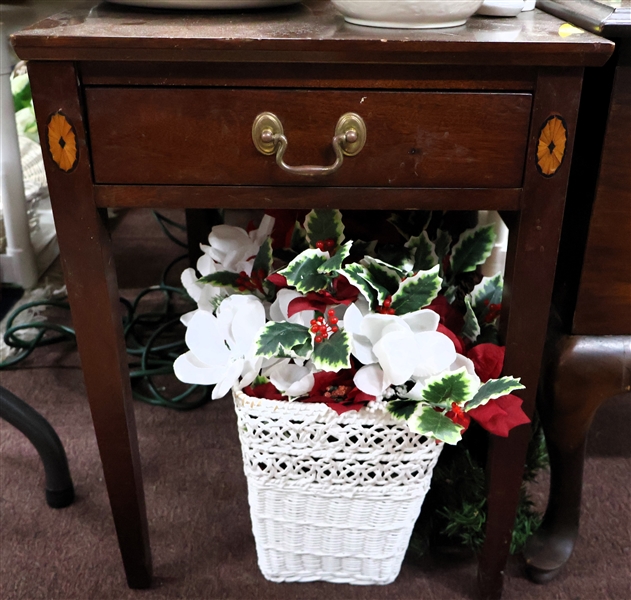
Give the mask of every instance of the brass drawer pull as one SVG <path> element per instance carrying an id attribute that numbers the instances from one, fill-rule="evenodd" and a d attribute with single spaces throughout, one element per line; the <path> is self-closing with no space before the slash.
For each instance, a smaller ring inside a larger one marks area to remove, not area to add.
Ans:
<path id="1" fill-rule="evenodd" d="M 354 156 L 360 152 L 366 142 L 366 127 L 362 118 L 354 113 L 345 113 L 338 121 L 332 143 L 336 158 L 335 162 L 329 166 L 317 166 L 311 165 L 291 166 L 284 162 L 284 155 L 288 145 L 280 119 L 272 113 L 265 112 L 257 115 L 252 128 L 252 136 L 254 144 L 259 151 L 266 155 L 276 154 L 276 163 L 285 171 L 293 174 L 312 177 L 329 175 L 337 171 L 342 165 L 345 156 Z"/>

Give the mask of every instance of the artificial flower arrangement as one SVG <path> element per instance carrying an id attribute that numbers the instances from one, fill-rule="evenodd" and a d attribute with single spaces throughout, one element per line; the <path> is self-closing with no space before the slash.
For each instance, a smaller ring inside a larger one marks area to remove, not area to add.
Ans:
<path id="1" fill-rule="evenodd" d="M 491 226 L 469 229 L 454 240 L 445 230 L 437 229 L 430 238 L 424 222 L 415 235 L 399 226 L 405 241 L 394 251 L 390 248 L 386 259 L 378 257 L 378 244 L 345 239 L 341 212 L 327 209 L 308 212 L 303 224 L 296 222 L 289 242 L 294 257 L 279 267 L 272 248 L 274 219 L 266 215 L 257 229 L 249 231 L 226 224 L 214 227 L 197 265 L 201 278 L 190 268 L 181 275 L 184 285 L 199 309 L 184 316 L 188 352 L 177 359 L 173 368 L 178 378 L 187 383 L 214 385 L 213 398 L 219 398 L 235 387 L 254 397 L 305 403 L 323 403 L 339 414 L 378 404 L 418 434 L 454 445 L 473 419 L 493 434 L 506 436 L 512 427 L 529 421 L 521 409 L 521 399 L 510 393 L 524 386 L 512 376 L 500 377 L 505 351 L 498 345 L 483 341 L 482 330 L 498 321 L 502 281 L 497 277 L 483 280 L 468 295 L 457 285 L 463 274 L 471 274 L 489 255 L 495 239 Z"/>

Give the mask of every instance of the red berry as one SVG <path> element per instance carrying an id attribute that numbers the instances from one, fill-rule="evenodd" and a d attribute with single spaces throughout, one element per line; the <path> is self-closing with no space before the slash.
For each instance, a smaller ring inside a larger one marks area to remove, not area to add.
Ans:
<path id="1" fill-rule="evenodd" d="M 338 327 L 334 325 L 331 329 L 333 333 L 335 333 L 339 331 L 339 328 Z"/>
<path id="2" fill-rule="evenodd" d="M 322 251 L 325 249 L 325 245 L 323 241 L 322 242 L 321 240 L 316 242 L 316 248 Z"/>
<path id="3" fill-rule="evenodd" d="M 317 322 L 316 319 L 312 319 L 310 322 L 311 325 L 316 325 Z"/>
<path id="4" fill-rule="evenodd" d="M 385 314 L 394 315 L 396 313 L 395 309 L 391 308 L 389 308 L 388 310 L 387 308 L 387 313 Z"/>
<path id="5" fill-rule="evenodd" d="M 322 336 L 319 335 L 315 337 L 315 343 L 321 343 L 323 340 Z"/>
<path id="6" fill-rule="evenodd" d="M 322 316 L 318 316 L 317 319 L 318 322 L 321 323 L 324 321 L 324 317 Z"/>
<path id="7" fill-rule="evenodd" d="M 238 287 L 239 291 L 244 292 L 242 291 L 246 291 L 246 287 L 242 285 Z"/>
<path id="8" fill-rule="evenodd" d="M 319 327 L 314 325 L 314 326 L 311 327 L 310 331 L 314 333 L 317 333 L 319 331 Z"/>
<path id="9" fill-rule="evenodd" d="M 331 239 L 327 239 L 325 242 L 325 247 L 328 249 L 332 249 L 335 245 L 335 240 Z"/>
<path id="10" fill-rule="evenodd" d="M 390 308 L 392 301 L 391 297 L 387 297 L 384 301 L 383 303 L 383 307 L 386 308 Z"/>
<path id="11" fill-rule="evenodd" d="M 334 325 L 340 320 L 337 317 L 333 316 L 330 318 L 330 322 L 333 326 Z"/>
<path id="12" fill-rule="evenodd" d="M 328 334 L 325 330 L 323 333 L 322 331 L 322 338 L 326 339 L 328 338 Z"/>
<path id="13" fill-rule="evenodd" d="M 335 316 L 335 310 L 333 309 L 329 309 L 328 311 L 328 315 L 331 317 Z"/>
<path id="14" fill-rule="evenodd" d="M 326 333 L 327 329 L 327 326 L 323 324 L 319 326 L 319 330 L 324 333 Z"/>
<path id="15" fill-rule="evenodd" d="M 242 277 L 247 278 L 248 276 L 246 272 L 244 271 L 242 271 L 238 274 Z"/>

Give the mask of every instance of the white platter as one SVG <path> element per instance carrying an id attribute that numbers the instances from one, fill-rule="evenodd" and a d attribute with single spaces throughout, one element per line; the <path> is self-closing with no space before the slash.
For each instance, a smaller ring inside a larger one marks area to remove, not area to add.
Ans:
<path id="1" fill-rule="evenodd" d="M 234 9 L 267 7 L 289 5 L 297 2 L 300 0 L 107 0 L 110 2 L 118 4 L 147 8 L 191 9 Z"/>

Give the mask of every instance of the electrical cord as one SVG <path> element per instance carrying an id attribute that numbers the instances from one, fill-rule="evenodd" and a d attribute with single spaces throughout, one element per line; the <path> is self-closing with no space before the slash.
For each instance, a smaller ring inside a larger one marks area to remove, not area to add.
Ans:
<path id="1" fill-rule="evenodd" d="M 131 301 L 120 297 L 126 313 L 123 318 L 123 329 L 127 353 L 132 359 L 129 364 L 130 376 L 134 398 L 152 405 L 181 410 L 190 410 L 206 404 L 210 399 L 212 386 L 184 385 L 177 381 L 173 373 L 173 361 L 186 350 L 180 322 L 180 317 L 193 302 L 183 288 L 171 286 L 166 283 L 171 269 L 178 263 L 188 258 L 187 253 L 172 260 L 163 271 L 159 283 L 143 290 Z M 55 300 L 29 302 L 15 309 L 8 318 L 4 341 L 10 347 L 17 349 L 17 353 L 0 362 L 0 370 L 12 368 L 32 354 L 36 348 L 76 339 L 75 331 L 71 327 L 47 321 L 38 321 L 16 324 L 16 319 L 25 311 L 40 308 L 70 309 L 66 298 Z M 185 231 L 186 227 L 153 210 L 155 217 L 165 235 L 174 243 L 183 247 L 188 247 L 170 231 L 169 227 Z M 143 300 L 151 301 L 153 296 L 161 297 L 161 308 L 142 311 L 140 307 Z M 28 331 L 36 333 L 29 339 L 24 339 L 23 334 Z"/>

